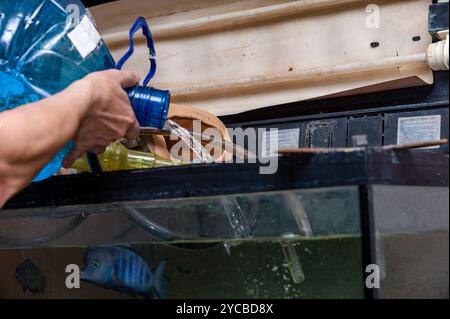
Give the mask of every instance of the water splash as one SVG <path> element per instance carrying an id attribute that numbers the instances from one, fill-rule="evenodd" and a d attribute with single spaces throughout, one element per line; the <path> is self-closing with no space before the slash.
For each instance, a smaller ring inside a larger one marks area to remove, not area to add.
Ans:
<path id="1" fill-rule="evenodd" d="M 224 211 L 227 216 L 231 226 L 236 236 L 240 238 L 246 238 L 251 236 L 253 227 L 256 223 L 256 217 L 249 220 L 237 199 L 234 197 L 228 197 L 221 199 L 221 205 Z"/>
<path id="2" fill-rule="evenodd" d="M 204 151 L 202 143 L 198 140 L 186 129 L 175 122 L 169 119 L 165 125 L 165 129 L 169 130 L 173 134 L 182 140 L 186 146 L 187 145 L 192 152 L 194 156 L 193 162 L 199 161 L 202 163 L 212 163 L 215 161 L 212 157 L 208 152 Z"/>

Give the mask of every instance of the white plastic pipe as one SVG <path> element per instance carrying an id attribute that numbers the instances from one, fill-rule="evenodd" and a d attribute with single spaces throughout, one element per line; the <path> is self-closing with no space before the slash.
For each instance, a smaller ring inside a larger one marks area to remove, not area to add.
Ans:
<path id="1" fill-rule="evenodd" d="M 268 85 L 272 86 L 292 82 L 292 83 L 309 80 L 317 80 L 317 79 L 362 72 L 367 72 L 399 67 L 411 64 L 427 64 L 427 53 L 419 53 L 412 55 L 386 58 L 373 61 L 362 61 L 340 65 L 307 69 L 281 74 L 253 76 L 219 82 L 210 82 L 203 84 L 195 84 L 191 86 L 171 90 L 172 96 L 185 96 L 212 93 L 212 92 L 263 87 Z M 177 85 L 171 85 L 172 87 Z"/>
<path id="2" fill-rule="evenodd" d="M 274 5 L 233 12 L 204 17 L 185 21 L 181 21 L 163 25 L 157 25 L 152 27 L 152 33 L 155 38 L 164 38 L 184 35 L 198 32 L 202 32 L 222 28 L 228 26 L 235 26 L 287 16 L 289 16 L 314 10 L 322 10 L 334 7 L 355 3 L 360 3 L 367 0 L 302 0 L 300 1 L 295 1 Z M 127 42 L 129 35 L 127 31 L 112 33 L 104 36 L 104 40 L 110 45 L 115 45 L 123 42 Z"/>
<path id="3" fill-rule="evenodd" d="M 427 56 L 427 60 L 429 67 L 435 71 L 449 70 L 449 36 L 447 33 L 446 39 L 430 45 L 428 49 Z"/>

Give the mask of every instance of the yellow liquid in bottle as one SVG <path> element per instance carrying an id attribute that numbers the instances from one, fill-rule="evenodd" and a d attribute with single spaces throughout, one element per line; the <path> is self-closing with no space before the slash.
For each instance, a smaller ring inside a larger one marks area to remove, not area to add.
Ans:
<path id="1" fill-rule="evenodd" d="M 127 170 L 153 168 L 171 166 L 180 165 L 171 161 L 162 159 L 153 154 L 149 153 L 131 150 L 128 149 L 119 142 L 112 143 L 104 153 L 98 156 L 102 170 L 106 172 L 114 171 Z M 85 155 L 74 163 L 73 168 L 82 171 L 90 171 L 90 167 L 88 163 L 86 155 Z"/>

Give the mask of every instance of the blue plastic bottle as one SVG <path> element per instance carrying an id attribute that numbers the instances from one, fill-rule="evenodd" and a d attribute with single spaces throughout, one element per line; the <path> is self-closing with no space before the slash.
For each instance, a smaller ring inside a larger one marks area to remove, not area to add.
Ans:
<path id="1" fill-rule="evenodd" d="M 146 86 L 156 72 L 155 51 L 151 34 L 145 19 L 139 17 L 130 31 L 130 49 L 117 65 L 97 31 L 85 8 L 79 0 L 0 0 L 0 112 L 42 99 L 62 91 L 75 81 L 80 79 L 92 72 L 115 68 L 120 69 L 134 51 L 132 37 L 141 28 L 147 39 L 150 55 L 151 69 L 142 86 L 126 89 L 140 126 L 162 128 L 166 120 L 170 101 L 170 93 Z M 34 181 L 41 181 L 53 175 L 61 168 L 62 160 L 70 152 L 74 142 L 69 142 L 38 175 Z"/>

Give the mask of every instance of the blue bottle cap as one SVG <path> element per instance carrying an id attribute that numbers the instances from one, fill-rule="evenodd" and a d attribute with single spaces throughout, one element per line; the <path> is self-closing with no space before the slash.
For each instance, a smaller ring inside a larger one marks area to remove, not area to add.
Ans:
<path id="1" fill-rule="evenodd" d="M 170 92 L 165 90 L 159 90 L 154 88 L 141 86 L 137 86 L 127 90 L 131 104 L 141 127 L 152 127 L 162 129 L 164 126 L 167 120 L 170 103 Z"/>

